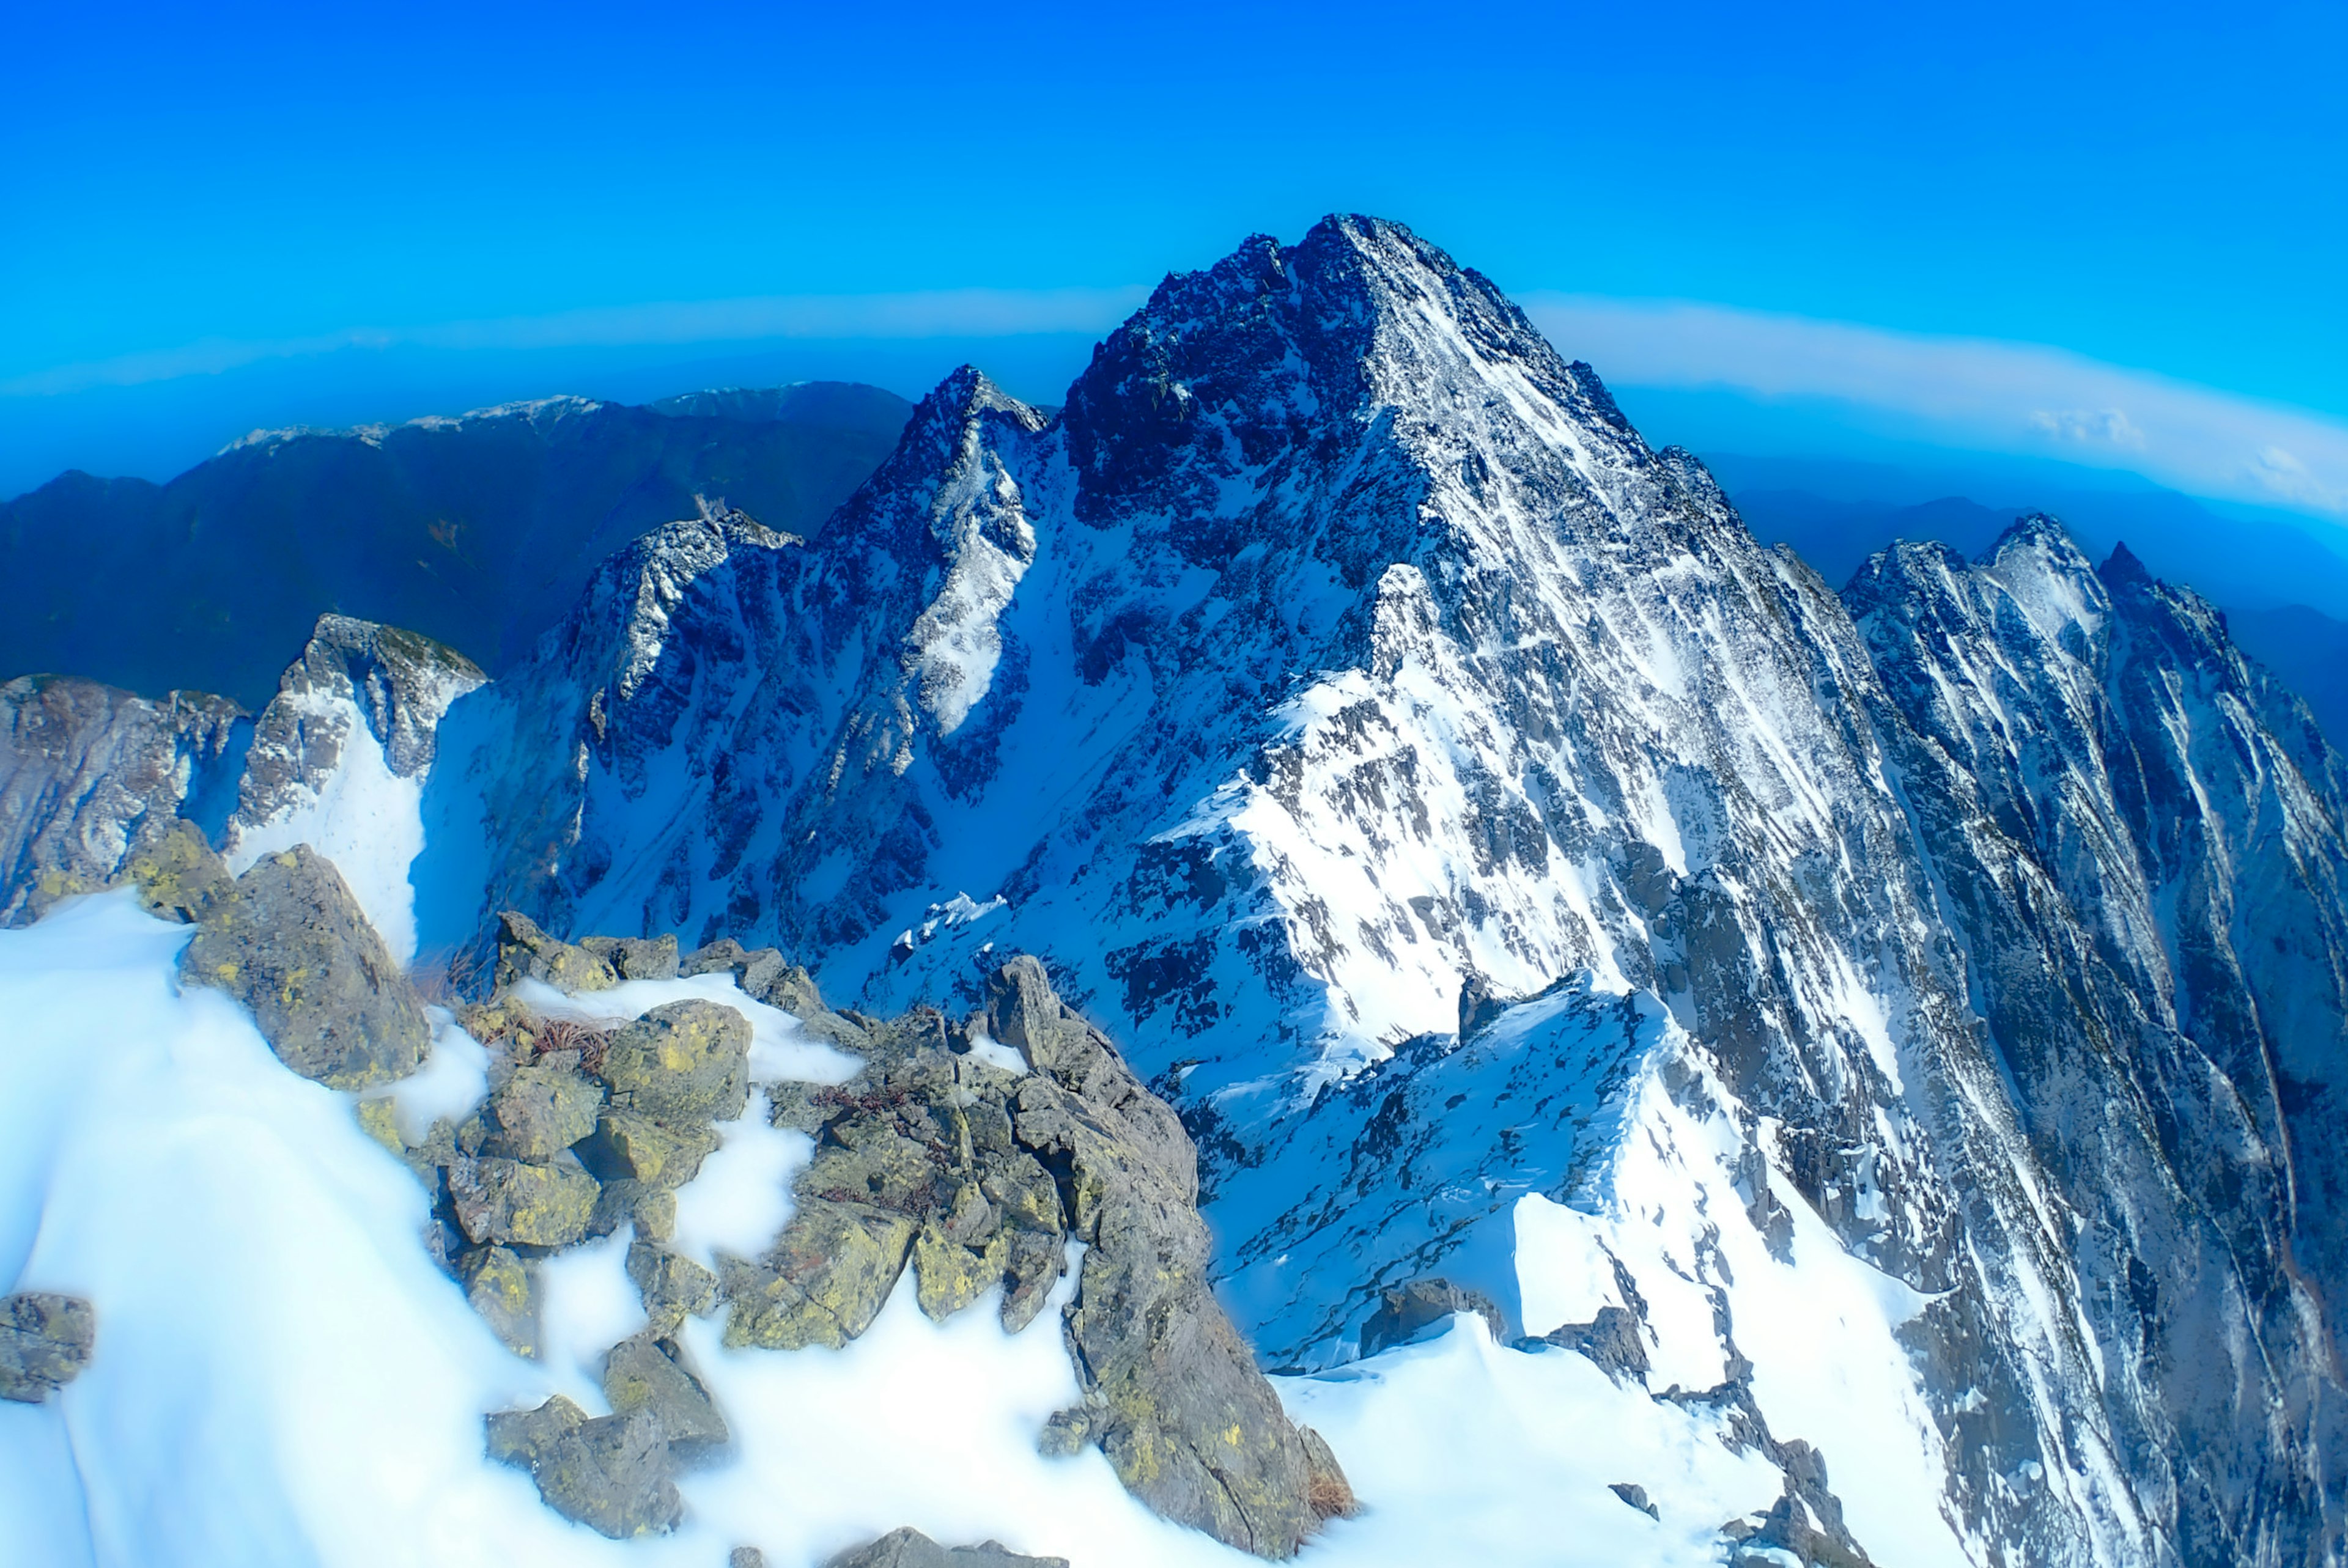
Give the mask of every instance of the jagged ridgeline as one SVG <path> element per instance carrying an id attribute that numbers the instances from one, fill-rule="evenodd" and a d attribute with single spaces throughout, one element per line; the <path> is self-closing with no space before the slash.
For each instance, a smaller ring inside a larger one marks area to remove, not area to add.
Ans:
<path id="1" fill-rule="evenodd" d="M 2298 701 L 2237 652 L 2210 607 L 2118 555 L 2095 569 L 2050 518 L 2023 519 L 1978 560 L 1916 545 L 1876 556 L 1838 596 L 1788 552 L 1763 549 L 1690 454 L 1648 448 L 1587 365 L 1567 363 L 1490 284 L 1395 224 L 1345 217 L 1166 282 L 1046 415 L 964 370 L 922 402 L 880 469 L 806 540 L 716 513 L 656 528 L 603 563 L 570 614 L 495 682 L 373 630 L 325 627 L 269 712 L 335 733 L 338 750 L 279 745 L 213 831 L 237 870 L 304 843 L 338 866 L 390 949 L 487 984 L 518 931 L 777 947 L 846 1006 L 871 1089 L 798 1113 L 843 1179 L 804 1194 L 804 1216 L 897 1192 L 820 1255 L 933 1249 L 1023 1300 L 1021 1241 L 960 1235 L 954 1205 L 862 1160 L 864 1118 L 898 1118 L 1001 1006 L 1011 953 L 1130 1081 L 1172 1106 L 1198 1163 L 1203 1274 L 1293 1406 L 1311 1406 L 1317 1376 L 1445 1324 L 1482 1320 L 1521 1358 L 1587 1358 L 1591 1422 L 1671 1419 L 1689 1462 L 1759 1465 L 1777 1500 L 1738 1520 L 1682 1520 L 1672 1475 L 1623 1476 L 1604 1504 L 1758 1562 L 2317 1563 L 2343 1553 L 2339 1348 L 2348 1282 L 2341 1084 L 2348 1065 L 2348 776 Z M 201 702 L 11 686 L 10 916 L 121 874 L 180 812 L 216 811 L 224 720 Z M 541 1478 L 551 1453 L 652 1451 L 561 1412 L 499 1440 Z M 1052 1440 L 1119 1452 L 1114 1402 L 1054 1424 Z M 952 1020 L 902 1067 L 863 1020 Z M 749 1325 L 761 1274 L 717 1283 Z M 354 833 L 347 800 L 397 831 Z M 1084 1289 L 1066 1332 L 1086 1358 Z"/>

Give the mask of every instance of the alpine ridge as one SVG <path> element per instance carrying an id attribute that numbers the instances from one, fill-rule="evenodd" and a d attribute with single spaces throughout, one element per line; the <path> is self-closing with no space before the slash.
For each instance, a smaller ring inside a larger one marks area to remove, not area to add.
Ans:
<path id="1" fill-rule="evenodd" d="M 2335 1137 L 2348 1060 L 2348 771 L 2301 702 L 2233 646 L 2218 611 L 2118 552 L 2095 568 L 2051 518 L 2023 518 L 1978 559 L 1908 544 L 1872 557 L 1839 595 L 1789 550 L 1763 548 L 1693 454 L 1647 446 L 1588 364 L 1565 360 L 1489 282 L 1391 221 L 1334 216 L 1292 247 L 1259 236 L 1206 272 L 1169 276 L 1046 415 L 964 368 L 923 399 L 880 469 L 806 538 L 718 507 L 645 534 L 599 567 L 573 610 L 493 681 L 420 641 L 331 617 L 255 729 L 238 816 L 213 831 L 232 857 L 355 835 L 346 799 L 399 817 L 407 873 L 342 871 L 396 951 L 484 975 L 505 932 L 776 947 L 852 1020 L 973 1017 L 994 1005 L 1011 954 L 1176 1112 L 1192 1141 L 1218 1296 L 1288 1402 L 1363 1477 L 1321 1407 L 1388 1361 L 1400 1303 L 1447 1303 L 1489 1354 L 1572 1380 L 1578 1422 L 1655 1439 L 1679 1467 L 1605 1479 L 1685 1560 L 1903 1564 L 2316 1564 L 2348 1560 L 2340 1348 L 2348 1319 L 2348 1159 Z M 216 744 L 140 711 L 139 753 Z M 7 843 L 50 844 L 57 831 L 14 790 Z"/>

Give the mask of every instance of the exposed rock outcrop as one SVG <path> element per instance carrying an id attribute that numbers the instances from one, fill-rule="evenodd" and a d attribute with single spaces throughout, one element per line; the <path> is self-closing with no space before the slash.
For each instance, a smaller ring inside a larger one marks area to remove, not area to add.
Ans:
<path id="1" fill-rule="evenodd" d="M 991 1540 L 973 1546 L 945 1548 L 916 1530 L 905 1526 L 871 1542 L 834 1556 L 824 1568 L 1069 1568 L 1066 1558 L 1040 1557 L 1016 1553 Z"/>
<path id="2" fill-rule="evenodd" d="M 115 885 L 131 856 L 163 838 L 184 809 L 200 816 L 226 816 L 252 722 L 237 702 L 197 692 L 175 692 L 154 702 L 94 682 L 53 675 L 27 675 L 0 684 L 0 926 L 28 924 L 59 898 Z"/>
<path id="3" fill-rule="evenodd" d="M 923 1310 L 942 1319 L 1000 1286 L 1006 1327 L 1024 1327 L 1049 1295 L 1068 1241 L 1086 1248 L 1064 1325 L 1086 1399 L 1055 1418 L 1045 1442 L 1063 1451 L 1097 1443 L 1129 1489 L 1159 1512 L 1263 1556 L 1287 1557 L 1318 1524 L 1308 1449 L 1209 1288 L 1207 1233 L 1196 1212 L 1196 1153 L 1178 1118 L 1138 1081 L 1101 1034 L 1059 1001 L 1039 962 L 1020 956 L 994 970 L 983 1013 L 958 1025 L 926 1009 L 870 1030 L 867 1069 L 848 1085 L 778 1106 L 778 1119 L 812 1124 L 819 1141 L 790 1225 L 763 1260 L 733 1266 L 722 1277 L 729 1341 L 783 1348 L 842 1343 L 865 1330 L 910 1263 Z M 978 1044 L 1009 1049 L 1028 1070 L 1016 1072 Z"/>
<path id="4" fill-rule="evenodd" d="M 95 1315 L 88 1301 L 51 1293 L 18 1293 L 0 1299 L 0 1399 L 37 1404 L 78 1376 L 92 1358 L 96 1332 Z"/>
<path id="5" fill-rule="evenodd" d="M 1368 1357 L 1389 1346 L 1404 1343 L 1431 1325 L 1460 1313 L 1475 1314 L 1486 1322 L 1496 1343 L 1509 1343 L 1505 1315 L 1485 1292 L 1457 1285 L 1440 1276 L 1428 1276 L 1382 1292 L 1379 1308 L 1362 1325 L 1359 1341 L 1362 1356 Z"/>
<path id="6" fill-rule="evenodd" d="M 227 991 L 252 1009 L 260 1030 L 280 1058 L 299 1073 L 339 1089 L 360 1089 L 405 1076 L 423 1063 L 430 1035 L 419 997 L 359 907 L 333 863 L 301 845 L 264 857 L 196 910 L 197 933 L 181 958 L 182 979 Z"/>

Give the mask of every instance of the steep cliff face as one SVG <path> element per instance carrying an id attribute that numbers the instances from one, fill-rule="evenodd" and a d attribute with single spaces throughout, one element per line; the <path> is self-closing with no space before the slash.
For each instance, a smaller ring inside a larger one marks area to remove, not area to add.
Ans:
<path id="1" fill-rule="evenodd" d="M 1696 1390 L 1821 1453 L 1857 1542 L 1896 1561 L 2300 1561 L 2336 1541 L 2324 1472 L 2332 1334 L 2297 1270 L 2331 1270 L 2329 1156 L 2293 1153 L 2321 1110 L 2339 1042 L 2339 766 L 2188 598 L 2064 567 L 2004 590 L 2024 553 L 2060 554 L 2043 528 L 1987 565 L 1877 562 L 1845 604 L 1788 555 L 1761 549 L 1693 457 L 1648 449 L 1586 366 L 1566 364 L 1490 285 L 1394 225 L 1347 218 L 1166 282 L 1045 419 L 965 371 L 921 405 L 896 455 L 808 547 L 657 533 L 620 559 L 532 662 L 453 710 L 426 818 L 467 823 L 489 876 L 425 867 L 445 941 L 510 903 L 560 928 L 740 931 L 779 942 L 873 1009 L 973 1000 L 991 952 L 1030 949 L 1178 1104 L 1199 1140 L 1227 1296 L 1269 1360 L 1310 1368 L 1347 1358 L 1384 1289 L 1433 1272 L 1488 1293 L 1523 1332 L 1631 1321 L 1659 1399 Z M 2014 707 L 2025 687 L 2079 776 L 1976 732 Z"/>
<path id="2" fill-rule="evenodd" d="M 59 897 L 105 886 L 120 875 L 133 853 L 158 841 L 182 812 L 217 828 L 233 805 L 241 762 L 253 732 L 250 716 L 232 700 L 178 691 L 155 702 L 98 682 L 64 676 L 21 676 L 0 687 L 0 925 L 28 924 Z"/>
<path id="3" fill-rule="evenodd" d="M 1966 951 L 1974 1007 L 1986 1023 L 2075 1270 L 2084 1375 L 2100 1387 L 2133 1488 L 2187 1562 L 2312 1561 L 2337 1548 L 2340 1396 L 2334 1378 L 2342 1255 L 2337 1104 L 2348 1040 L 2340 768 L 2303 708 L 2236 653 L 2205 602 L 2150 580 L 2123 548 L 2097 574 L 2054 523 L 2025 518 L 1973 565 L 1938 546 L 1903 546 L 1869 561 L 1847 593 L 1884 678 L 1896 779 L 1935 868 L 1940 908 Z"/>

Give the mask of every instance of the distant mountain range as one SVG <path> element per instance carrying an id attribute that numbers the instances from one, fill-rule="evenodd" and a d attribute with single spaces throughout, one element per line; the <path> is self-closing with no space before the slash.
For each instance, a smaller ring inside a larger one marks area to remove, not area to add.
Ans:
<path id="1" fill-rule="evenodd" d="M 389 426 L 257 432 L 165 485 L 70 473 L 0 507 L 0 677 L 61 670 L 151 695 L 177 687 L 208 691 L 260 708 L 320 614 L 332 611 L 418 630 L 458 649 L 493 673 L 511 664 L 578 597 L 596 564 L 649 528 L 696 511 L 695 496 L 720 499 L 783 532 L 811 533 L 893 447 L 911 405 L 876 386 L 809 383 L 767 390 L 701 392 L 643 406 L 559 397 Z"/>
<path id="2" fill-rule="evenodd" d="M 1942 542 L 1972 558 L 1988 549 L 2023 509 L 2057 514 L 2085 549 L 2101 558 L 2123 542 L 2157 576 L 2191 586 L 2223 609 L 2235 645 L 2269 668 L 2304 700 L 2334 742 L 2348 741 L 2348 556 L 2320 542 L 2314 529 L 2218 516 L 2185 496 L 2157 489 L 2077 491 L 2032 496 L 2026 507 L 1993 507 L 1957 495 L 1906 506 L 1891 499 L 1846 499 L 1848 489 L 1866 483 L 1859 465 L 1809 464 L 1708 456 L 1725 474 L 1735 504 L 1759 538 L 1789 545 L 1832 584 L 1846 584 L 1871 555 L 1898 540 Z"/>

